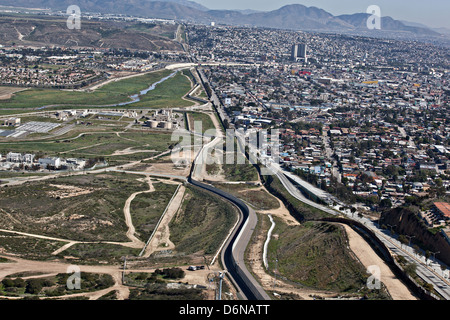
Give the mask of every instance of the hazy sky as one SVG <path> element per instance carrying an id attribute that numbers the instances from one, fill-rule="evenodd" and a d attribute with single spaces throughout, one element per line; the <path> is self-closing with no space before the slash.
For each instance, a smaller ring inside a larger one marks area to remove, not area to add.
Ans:
<path id="1" fill-rule="evenodd" d="M 315 6 L 325 10 L 334 15 L 347 14 L 362 12 L 366 12 L 368 5 L 378 5 L 381 9 L 382 16 L 390 16 L 395 19 L 421 23 L 433 27 L 445 27 L 450 28 L 450 0 L 193 0 L 211 9 L 249 9 L 267 11 L 277 9 L 285 5 L 297 3 L 307 6 Z"/>

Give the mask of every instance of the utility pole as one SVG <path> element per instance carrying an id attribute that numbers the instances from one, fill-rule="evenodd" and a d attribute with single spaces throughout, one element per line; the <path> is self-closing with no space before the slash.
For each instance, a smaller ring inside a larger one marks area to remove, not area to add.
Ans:
<path id="1" fill-rule="evenodd" d="M 430 250 L 430 252 L 433 256 L 433 260 L 436 260 L 436 256 L 435 258 L 436 254 L 438 254 L 440 253 L 440 251 L 436 252 L 431 252 Z"/>
<path id="2" fill-rule="evenodd" d="M 125 284 L 125 275 L 126 265 L 126 261 L 127 257 L 125 255 L 124 260 L 123 270 L 122 277 L 122 284 Z"/>
<path id="3" fill-rule="evenodd" d="M 411 236 L 405 235 L 405 238 L 406 236 L 409 240 L 409 246 L 411 246 L 411 239 L 414 238 L 415 238 L 415 236 Z"/>
<path id="4" fill-rule="evenodd" d="M 393 233 L 393 227 L 396 227 L 398 225 L 392 225 L 388 224 L 389 228 L 390 226 L 391 232 L 391 236 Z"/>
<path id="5" fill-rule="evenodd" d="M 219 293 L 218 300 L 221 300 L 222 294 L 222 286 L 223 280 L 225 273 L 223 272 L 219 272 Z"/>

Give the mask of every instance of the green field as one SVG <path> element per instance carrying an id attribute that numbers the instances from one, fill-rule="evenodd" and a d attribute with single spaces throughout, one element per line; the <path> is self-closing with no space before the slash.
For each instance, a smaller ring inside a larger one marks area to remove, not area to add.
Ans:
<path id="1" fill-rule="evenodd" d="M 49 156 L 59 156 L 65 158 L 77 157 L 82 158 L 109 157 L 118 160 L 124 160 L 149 157 L 167 150 L 172 143 L 170 134 L 146 132 L 126 132 L 124 133 L 98 133 L 86 134 L 74 139 L 69 138 L 52 141 L 43 140 L 18 142 L 0 142 L 0 154 L 5 154 L 11 151 L 16 152 L 39 154 Z M 131 147 L 130 151 L 137 150 L 146 152 L 135 153 L 127 155 L 121 155 L 113 156 L 115 152 L 123 150 Z"/>
<path id="2" fill-rule="evenodd" d="M 175 76 L 156 86 L 156 88 L 145 95 L 141 97 L 141 101 L 129 105 L 129 107 L 136 108 L 164 108 L 185 107 L 193 105 L 193 102 L 181 99 L 191 90 L 191 82 L 181 73 L 177 73 Z"/>
<path id="3" fill-rule="evenodd" d="M 196 112 L 187 112 L 187 116 L 189 120 L 189 122 L 190 130 L 196 132 L 200 133 L 204 133 L 208 130 L 215 129 L 214 123 L 209 115 L 209 114 L 202 113 Z M 197 122 L 197 126 L 195 126 L 194 122 Z M 201 132 L 199 131 L 200 129 L 200 122 L 201 124 Z"/>
<path id="4" fill-rule="evenodd" d="M 86 92 L 66 91 L 55 89 L 31 89 L 17 93 L 10 100 L 0 100 L 0 109 L 11 108 L 37 108 L 45 106 L 57 106 L 76 107 L 113 105 L 119 103 L 131 101 L 130 96 L 136 94 L 170 74 L 174 71 L 166 70 L 161 70 L 135 77 L 107 84 L 98 89 L 93 92 Z M 159 108 L 167 106 L 180 107 L 190 105 L 193 103 L 181 99 L 190 89 L 190 82 L 186 77 L 179 73 L 177 75 L 162 83 L 156 86 L 155 90 L 149 91 L 147 95 L 143 96 L 141 102 L 131 104 L 123 107 L 146 107 Z"/>

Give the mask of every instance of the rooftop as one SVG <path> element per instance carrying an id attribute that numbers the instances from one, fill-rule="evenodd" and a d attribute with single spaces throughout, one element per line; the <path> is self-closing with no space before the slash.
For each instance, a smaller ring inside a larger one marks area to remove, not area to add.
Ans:
<path id="1" fill-rule="evenodd" d="M 435 202 L 434 204 L 439 211 L 446 217 L 450 218 L 450 204 L 445 202 Z"/>

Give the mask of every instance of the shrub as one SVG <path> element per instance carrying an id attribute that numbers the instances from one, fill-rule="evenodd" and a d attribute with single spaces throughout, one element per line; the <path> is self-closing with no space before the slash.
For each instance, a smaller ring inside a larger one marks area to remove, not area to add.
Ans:
<path id="1" fill-rule="evenodd" d="M 42 289 L 42 285 L 43 281 L 39 279 L 31 279 L 27 281 L 26 290 L 25 288 L 25 293 L 35 294 L 39 294 Z"/>

